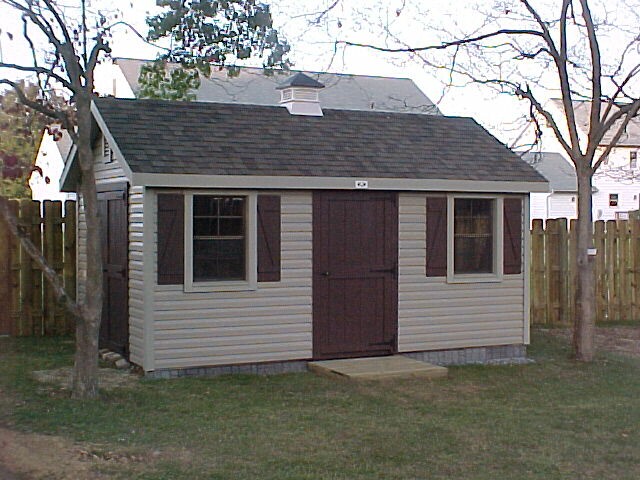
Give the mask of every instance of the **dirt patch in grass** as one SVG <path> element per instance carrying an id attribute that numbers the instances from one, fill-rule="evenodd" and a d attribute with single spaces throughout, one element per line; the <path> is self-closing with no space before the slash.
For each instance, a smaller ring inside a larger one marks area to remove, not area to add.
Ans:
<path id="1" fill-rule="evenodd" d="M 113 369 L 111 368 L 100 368 L 98 373 L 99 379 L 99 386 L 101 390 L 108 391 L 116 388 L 132 386 L 138 381 L 138 376 L 127 371 Z M 51 370 L 41 370 L 32 372 L 32 376 L 39 382 L 56 387 L 64 391 L 70 391 L 72 382 L 72 367 L 63 367 Z"/>
<path id="2" fill-rule="evenodd" d="M 599 351 L 605 351 L 622 354 L 636 358 L 640 358 L 640 327 L 634 326 L 627 327 L 596 327 L 596 346 Z M 561 329 L 557 328 L 547 330 L 550 334 L 564 338 L 568 341 L 571 341 L 571 329 Z"/>
<path id="3" fill-rule="evenodd" d="M 147 469 L 166 457 L 162 452 L 156 451 L 141 453 L 114 451 L 100 445 L 78 444 L 69 439 L 59 436 L 17 431 L 11 428 L 11 422 L 4 422 L 0 416 L 0 478 L 12 480 L 68 480 L 82 480 L 112 478 L 114 472 L 135 472 Z M 54 397 L 70 395 L 72 367 L 33 371 L 32 377 L 42 384 L 41 390 Z M 137 382 L 138 377 L 128 372 L 104 368 L 99 371 L 100 388 L 105 391 L 133 385 Z M 0 387 L 0 407 L 8 417 L 13 408 L 20 403 L 15 396 Z"/>
<path id="4" fill-rule="evenodd" d="M 190 456 L 186 450 L 180 449 L 171 454 L 159 450 L 139 452 L 128 450 L 113 450 L 101 445 L 77 444 L 64 437 L 17 431 L 0 427 L 0 478 L 14 480 L 85 480 L 114 478 L 129 478 L 133 475 L 153 470 L 157 462 L 174 461 L 185 464 L 189 462 Z"/>
<path id="5" fill-rule="evenodd" d="M 90 459 L 83 459 L 80 448 L 64 438 L 60 437 L 21 432 L 0 428 L 0 464 L 17 478 L 64 480 L 69 479 L 85 480 L 105 478 L 94 470 L 95 462 Z"/>

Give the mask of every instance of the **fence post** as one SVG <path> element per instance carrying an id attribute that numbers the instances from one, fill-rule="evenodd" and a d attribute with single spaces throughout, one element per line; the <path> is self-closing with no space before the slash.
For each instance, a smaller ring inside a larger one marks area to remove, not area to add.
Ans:
<path id="1" fill-rule="evenodd" d="M 631 266 L 630 279 L 632 298 L 631 320 L 640 320 L 640 292 L 638 291 L 640 288 L 640 219 L 636 217 L 630 220 L 630 246 Z"/>
<path id="2" fill-rule="evenodd" d="M 568 244 L 569 240 L 567 222 L 567 218 L 559 218 L 556 225 L 558 242 L 557 251 L 559 259 L 558 266 L 559 267 L 558 284 L 558 291 L 559 303 L 558 314 L 560 323 L 565 324 L 569 320 L 568 315 L 569 294 L 568 293 L 568 280 L 569 246 Z"/>
<path id="3" fill-rule="evenodd" d="M 607 277 L 607 272 L 605 267 L 606 253 L 605 230 L 605 222 L 601 220 L 595 222 L 594 229 L 594 245 L 597 250 L 597 255 L 595 261 L 595 272 L 596 316 L 596 321 L 603 322 L 608 319 Z"/>
<path id="4" fill-rule="evenodd" d="M 609 291 L 608 300 L 608 310 L 609 314 L 608 319 L 611 321 L 620 321 L 620 277 L 617 259 L 618 255 L 618 251 L 619 241 L 617 233 L 617 225 L 615 220 L 608 220 L 606 223 L 606 253 L 606 267 L 608 274 L 608 280 L 606 285 Z"/>
<path id="5" fill-rule="evenodd" d="M 5 335 L 10 335 L 12 331 L 13 318 L 12 317 L 11 292 L 12 273 L 11 266 L 11 257 L 10 234 L 8 228 L 0 216 L 0 336 Z"/>
<path id="6" fill-rule="evenodd" d="M 575 305 L 576 293 L 577 271 L 577 219 L 571 219 L 569 223 L 568 246 L 567 276 L 567 315 L 570 325 L 573 325 L 575 318 Z"/>
<path id="7" fill-rule="evenodd" d="M 546 294 L 547 308 L 547 319 L 549 323 L 558 325 L 562 319 L 561 313 L 562 309 L 561 301 L 562 263 L 560 253 L 561 238 L 560 237 L 560 231 L 561 223 L 556 219 L 548 219 L 546 223 L 545 238 L 545 255 L 547 280 L 546 284 L 547 290 Z"/>
<path id="8" fill-rule="evenodd" d="M 41 308 L 42 304 L 41 289 L 41 279 L 38 275 L 39 271 L 22 247 L 20 245 L 19 264 L 19 284 L 18 288 L 19 296 L 20 314 L 16 324 L 16 336 L 38 336 L 42 335 L 41 320 Z M 40 216 L 39 203 L 23 198 L 19 203 L 19 223 L 28 233 L 29 238 L 37 248 L 41 248 L 40 229 Z"/>
<path id="9" fill-rule="evenodd" d="M 621 317 L 622 320 L 630 320 L 631 314 L 631 287 L 630 283 L 631 277 L 629 274 L 630 270 L 630 246 L 629 221 L 625 220 L 620 220 L 618 224 L 619 243 L 618 248 L 618 260 L 620 284 L 620 288 L 619 292 Z"/>
<path id="10" fill-rule="evenodd" d="M 43 209 L 44 215 L 44 226 L 43 235 L 44 241 L 43 250 L 44 256 L 49 264 L 63 280 L 63 251 L 62 212 L 62 203 L 59 201 L 53 201 L 45 200 Z M 44 332 L 46 336 L 62 334 L 65 329 L 64 324 L 64 312 L 61 306 L 57 300 L 54 292 L 48 283 L 45 283 L 43 290 L 45 299 L 44 318 Z"/>
<path id="11" fill-rule="evenodd" d="M 75 201 L 67 200 L 64 205 L 65 218 L 64 219 L 64 283 L 65 289 L 68 295 L 75 299 L 76 293 L 76 205 Z M 65 328 L 63 333 L 68 334 L 74 332 L 75 320 L 69 313 L 65 311 Z"/>
<path id="12" fill-rule="evenodd" d="M 11 334 L 15 336 L 19 335 L 19 326 L 22 316 L 22 307 L 20 291 L 20 276 L 21 272 L 20 261 L 20 255 L 21 251 L 19 241 L 13 235 L 9 235 L 10 241 L 11 273 L 11 282 L 10 286 L 11 292 L 11 322 L 12 320 Z M 19 213 L 20 207 L 17 200 L 9 200 L 9 207 L 15 218 L 19 220 Z"/>
<path id="13" fill-rule="evenodd" d="M 544 238 L 543 221 L 539 219 L 532 220 L 531 243 L 531 264 L 530 268 L 531 276 L 531 313 L 532 323 L 539 324 L 547 324 L 546 303 L 544 292 L 545 278 L 544 245 Z"/>

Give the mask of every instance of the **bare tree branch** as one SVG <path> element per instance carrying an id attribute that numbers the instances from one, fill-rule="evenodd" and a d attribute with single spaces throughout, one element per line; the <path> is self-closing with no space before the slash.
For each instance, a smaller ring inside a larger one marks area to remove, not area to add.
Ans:
<path id="1" fill-rule="evenodd" d="M 592 172 L 595 172 L 608 157 L 613 148 L 617 146 L 619 140 L 626 131 L 627 126 L 638 113 L 640 109 L 640 99 L 633 102 L 633 103 L 620 108 L 619 111 L 608 119 L 606 123 L 610 125 L 605 131 L 610 130 L 615 122 L 624 116 L 622 123 L 620 124 L 611 140 L 601 155 L 592 167 Z"/>
<path id="2" fill-rule="evenodd" d="M 542 33 L 536 30 L 518 29 L 501 29 L 493 32 L 463 39 L 444 42 L 438 45 L 431 45 L 420 47 L 410 47 L 390 48 L 362 43 L 347 41 L 336 41 L 337 44 L 348 46 L 369 48 L 373 50 L 390 53 L 411 53 L 422 52 L 432 50 L 445 50 L 456 46 L 472 44 L 479 41 L 500 36 L 517 35 L 530 35 L 539 37 L 543 37 Z"/>
<path id="3" fill-rule="evenodd" d="M 108 44 L 104 42 L 104 37 L 101 35 L 96 38 L 96 42 L 93 47 L 87 61 L 85 76 L 86 76 L 87 87 L 89 91 L 93 91 L 94 83 L 94 70 L 98 61 L 101 52 L 107 53 L 111 53 L 111 49 Z"/>
<path id="4" fill-rule="evenodd" d="M 588 149 L 593 150 L 587 152 L 587 155 L 593 155 L 598 143 L 593 141 L 593 137 L 597 135 L 601 116 L 601 98 L 602 94 L 601 83 L 601 61 L 600 50 L 596 35 L 594 24 L 589 7 L 586 0 L 580 0 L 582 11 L 582 15 L 584 19 L 588 36 L 591 59 L 592 70 L 591 75 L 592 87 L 590 121 L 588 136 Z"/>
<path id="5" fill-rule="evenodd" d="M 52 70 L 48 68 L 41 67 L 35 66 L 26 66 L 8 63 L 0 62 L 0 68 L 6 68 L 21 71 L 34 73 L 38 75 L 42 75 L 43 74 L 55 79 L 57 81 L 61 83 L 65 88 L 72 89 L 71 83 L 66 79 L 57 74 Z"/>
<path id="6" fill-rule="evenodd" d="M 57 6 L 52 3 L 51 0 L 43 0 L 49 11 L 53 16 L 57 23 L 64 38 L 65 43 L 72 45 L 73 41 L 68 31 L 67 24 L 62 18 L 58 10 Z"/>
<path id="7" fill-rule="evenodd" d="M 64 129 L 67 130 L 75 144 L 77 138 L 73 127 L 73 123 L 65 112 L 50 108 L 42 103 L 29 99 L 21 87 L 19 83 L 6 79 L 0 79 L 0 84 L 6 84 L 13 88 L 21 103 L 30 108 L 40 113 L 61 123 Z"/>

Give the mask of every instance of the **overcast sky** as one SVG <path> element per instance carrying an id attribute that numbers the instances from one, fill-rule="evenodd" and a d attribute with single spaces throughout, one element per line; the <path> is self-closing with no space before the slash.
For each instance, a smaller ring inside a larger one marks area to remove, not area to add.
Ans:
<path id="1" fill-rule="evenodd" d="M 467 32 L 475 26 L 482 13 L 467 0 L 454 0 L 450 2 L 393 0 L 341 0 L 336 8 L 317 22 L 318 14 L 324 6 L 332 4 L 334 0 L 271 0 L 275 25 L 291 43 L 295 69 L 384 76 L 409 77 L 448 115 L 472 116 L 503 141 L 508 143 L 518 135 L 522 124 L 511 124 L 512 120 L 526 116 L 527 106 L 507 94 L 491 93 L 474 85 L 444 90 L 441 72 L 409 58 L 406 54 L 395 57 L 363 48 L 335 49 L 333 41 L 337 39 L 389 46 L 390 39 L 383 34 L 385 26 L 402 34 L 403 38 L 413 46 L 432 42 L 439 27 L 452 32 Z M 146 34 L 145 17 L 156 10 L 155 0 L 87 0 L 92 9 L 121 9 L 125 20 L 133 25 L 142 33 Z M 154 58 L 158 50 L 147 45 L 124 26 L 116 29 L 112 45 L 114 57 Z M 4 61 L 23 61 L 28 52 L 15 41 L 8 40 L 7 32 L 19 33 L 20 19 L 0 7 L 0 45 Z M 480 5 L 488 9 L 495 5 L 494 0 L 478 0 Z M 557 0 L 539 0 L 557 8 Z M 636 0 L 608 0 L 610 4 Z M 68 4 L 79 4 L 79 0 L 64 0 Z"/>

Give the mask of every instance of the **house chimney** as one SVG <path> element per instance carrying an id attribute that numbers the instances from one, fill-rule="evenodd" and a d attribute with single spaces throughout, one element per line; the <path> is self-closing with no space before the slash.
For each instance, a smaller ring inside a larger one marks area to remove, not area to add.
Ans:
<path id="1" fill-rule="evenodd" d="M 291 115 L 322 116 L 323 115 L 319 100 L 319 90 L 325 87 L 323 84 L 300 72 L 294 75 L 277 87 L 281 94 L 280 104 L 286 107 Z"/>

